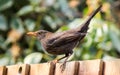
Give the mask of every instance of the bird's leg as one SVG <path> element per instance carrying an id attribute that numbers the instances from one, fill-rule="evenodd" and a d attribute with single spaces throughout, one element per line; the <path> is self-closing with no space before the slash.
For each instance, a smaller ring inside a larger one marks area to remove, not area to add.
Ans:
<path id="1" fill-rule="evenodd" d="M 64 58 L 66 57 L 65 61 L 64 61 L 60 67 L 62 70 L 61 71 L 63 72 L 66 66 L 66 63 L 68 59 L 71 55 L 72 54 L 66 54 Z"/>
<path id="2" fill-rule="evenodd" d="M 88 32 L 82 32 L 79 34 L 84 35 L 88 34 L 86 33 Z"/>
<path id="3" fill-rule="evenodd" d="M 67 55 L 65 55 L 65 56 L 58 59 L 56 59 L 52 60 L 53 63 L 55 64 L 59 61 L 67 57 Z M 50 61 L 50 62 L 51 62 L 51 61 Z"/>
<path id="4" fill-rule="evenodd" d="M 65 56 L 58 59 L 55 59 L 51 62 L 56 63 L 61 60 L 67 57 L 67 55 L 65 55 Z"/>
<path id="5" fill-rule="evenodd" d="M 69 55 L 65 55 L 65 56 L 58 59 L 57 61 L 59 61 L 67 57 Z"/>
<path id="6" fill-rule="evenodd" d="M 68 54 L 64 54 L 66 55 L 58 59 L 53 60 L 53 61 L 57 62 L 69 56 Z"/>

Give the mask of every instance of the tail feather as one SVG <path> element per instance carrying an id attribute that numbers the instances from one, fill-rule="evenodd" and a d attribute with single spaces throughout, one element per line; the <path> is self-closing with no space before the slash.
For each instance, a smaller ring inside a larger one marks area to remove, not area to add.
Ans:
<path id="1" fill-rule="evenodd" d="M 100 10 L 102 6 L 101 4 L 88 18 L 82 25 L 80 28 L 79 32 L 87 32 L 89 24 L 91 20 Z"/>

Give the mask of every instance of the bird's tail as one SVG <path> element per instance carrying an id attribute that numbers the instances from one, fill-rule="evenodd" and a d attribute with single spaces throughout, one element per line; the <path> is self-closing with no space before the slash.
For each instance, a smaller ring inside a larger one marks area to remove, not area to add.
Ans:
<path id="1" fill-rule="evenodd" d="M 87 32 L 89 24 L 91 20 L 100 10 L 102 6 L 101 4 L 88 18 L 82 25 L 79 30 L 79 32 L 83 32 L 83 33 Z"/>

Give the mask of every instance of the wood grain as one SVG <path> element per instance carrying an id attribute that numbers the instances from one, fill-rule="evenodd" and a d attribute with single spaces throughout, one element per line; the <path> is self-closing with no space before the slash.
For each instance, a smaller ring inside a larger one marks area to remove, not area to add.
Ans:
<path id="1" fill-rule="evenodd" d="M 56 64 L 52 62 L 50 63 L 33 64 L 30 65 L 26 64 L 17 65 L 5 66 L 0 66 L 0 75 L 120 75 L 120 59 L 108 60 L 103 61 L 99 59 L 97 60 L 92 60 L 76 61 L 68 62 L 67 61 L 66 66 L 63 72 L 62 73 L 62 69 L 60 67 L 62 63 L 58 63 Z"/>
<path id="2" fill-rule="evenodd" d="M 54 75 L 54 71 L 55 67 L 54 63 L 50 62 L 52 63 L 47 63 L 35 64 L 31 64 L 30 67 L 30 75 Z"/>
<path id="3" fill-rule="evenodd" d="M 120 75 L 120 59 L 115 59 L 117 60 L 110 60 L 104 61 L 104 70 L 103 75 Z"/>
<path id="4" fill-rule="evenodd" d="M 83 61 L 80 61 L 79 64 L 79 71 L 78 75 L 102 75 L 102 72 L 103 68 L 102 70 L 103 66 L 103 62 L 100 60 L 87 60 Z"/>
<path id="5" fill-rule="evenodd" d="M 29 65 L 27 64 L 23 64 L 21 65 L 15 65 L 7 66 L 7 75 L 29 75 Z"/>
<path id="6" fill-rule="evenodd" d="M 4 66 L 0 66 L 0 75 L 6 75 L 6 67 Z"/>
<path id="7" fill-rule="evenodd" d="M 78 66 L 79 68 L 78 64 L 79 66 L 78 62 L 74 61 L 70 62 L 68 62 L 67 61 L 66 66 L 63 72 L 62 73 L 62 68 L 59 67 L 63 64 L 62 63 L 58 63 L 56 64 L 55 75 L 77 75 L 78 71 Z"/>

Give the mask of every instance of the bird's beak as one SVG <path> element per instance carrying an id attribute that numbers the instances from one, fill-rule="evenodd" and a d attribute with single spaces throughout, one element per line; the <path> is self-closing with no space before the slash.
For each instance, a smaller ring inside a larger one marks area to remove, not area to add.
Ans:
<path id="1" fill-rule="evenodd" d="M 27 35 L 30 36 L 35 36 L 36 38 L 37 34 L 36 32 L 28 32 Z"/>

